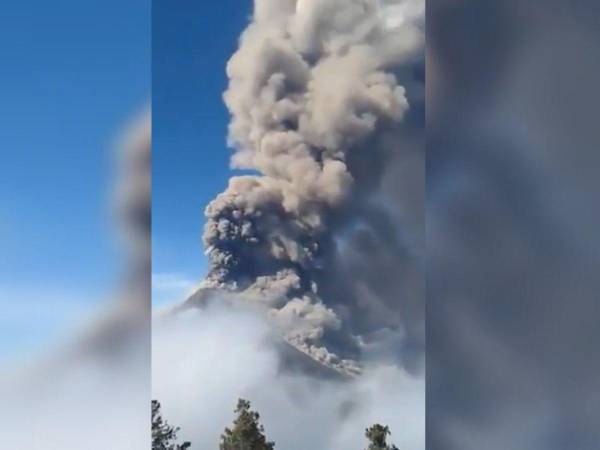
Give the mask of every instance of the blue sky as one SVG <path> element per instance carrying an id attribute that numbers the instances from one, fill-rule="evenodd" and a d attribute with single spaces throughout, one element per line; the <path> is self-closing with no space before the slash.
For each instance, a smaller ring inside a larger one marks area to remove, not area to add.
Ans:
<path id="1" fill-rule="evenodd" d="M 239 35 L 249 21 L 252 1 L 222 0 L 217 2 L 185 1 L 174 7 L 171 0 L 155 0 L 153 6 L 153 83 L 152 87 L 153 121 L 153 299 L 155 306 L 178 300 L 201 279 L 206 270 L 206 261 L 201 243 L 201 233 L 204 222 L 203 209 L 212 198 L 224 189 L 230 175 L 229 164 L 230 151 L 226 145 L 228 115 L 222 100 L 222 94 L 227 85 L 225 70 L 227 60 L 236 49 Z"/>
<path id="2" fill-rule="evenodd" d="M 50 339 L 63 328 L 77 309 L 100 302 L 117 277 L 119 252 L 110 215 L 110 185 L 114 168 L 111 147 L 127 121 L 147 103 L 150 95 L 150 6 L 146 0 L 63 0 L 50 2 L 39 0 L 4 0 L 0 17 L 0 167 L 0 302 L 4 311 L 0 320 L 0 358 L 8 352 L 15 353 Z"/>

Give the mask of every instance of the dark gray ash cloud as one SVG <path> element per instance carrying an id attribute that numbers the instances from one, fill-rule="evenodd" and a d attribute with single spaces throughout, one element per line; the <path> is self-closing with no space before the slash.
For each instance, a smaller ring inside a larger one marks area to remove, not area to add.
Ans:
<path id="1" fill-rule="evenodd" d="M 231 166 L 256 173 L 231 178 L 227 189 L 208 205 L 203 240 L 211 267 L 202 288 L 236 291 L 243 300 L 265 306 L 269 317 L 294 347 L 327 365 L 345 373 L 359 373 L 359 361 L 367 349 L 401 359 L 418 371 L 424 345 L 422 256 L 424 169 L 423 141 L 424 117 L 424 5 L 423 1 L 327 0 L 256 0 L 254 16 L 241 37 L 239 48 L 226 66 L 230 84 L 223 97 L 231 115 L 228 141 L 235 150 Z M 393 340 L 400 351 L 379 349 L 381 335 Z"/>

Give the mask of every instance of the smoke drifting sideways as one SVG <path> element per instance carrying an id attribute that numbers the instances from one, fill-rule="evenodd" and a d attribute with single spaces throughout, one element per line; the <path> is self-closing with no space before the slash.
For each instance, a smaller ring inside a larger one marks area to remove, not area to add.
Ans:
<path id="1" fill-rule="evenodd" d="M 600 214 L 596 204 L 600 195 L 597 110 L 600 98 L 597 82 L 600 65 L 598 1 L 548 2 L 435 0 L 428 2 L 427 119 L 427 448 L 448 450 L 497 449 L 559 449 L 590 450 L 598 447 L 600 408 L 598 340 L 598 282 Z"/>
<path id="2" fill-rule="evenodd" d="M 348 376 L 361 372 L 361 361 L 374 357 L 392 358 L 416 374 L 423 371 L 424 329 L 423 273 L 424 125 L 424 1 L 330 0 L 256 0 L 252 20 L 240 38 L 239 47 L 226 66 L 230 84 L 223 97 L 231 115 L 228 144 L 235 149 L 231 165 L 252 174 L 232 177 L 227 188 L 208 205 L 203 240 L 211 268 L 199 291 L 187 303 L 197 306 L 213 295 L 220 298 L 233 295 L 242 302 L 262 307 L 289 344 L 322 364 Z"/>
<path id="3" fill-rule="evenodd" d="M 150 163 L 150 114 L 148 110 L 129 126 L 117 145 L 118 174 L 114 198 L 119 221 L 128 253 L 122 285 L 101 309 L 79 326 L 74 334 L 63 338 L 63 343 L 52 346 L 22 366 L 7 366 L 0 378 L 0 395 L 4 405 L 1 414 L 0 448 L 56 449 L 67 450 L 84 448 L 89 449 L 142 450 L 150 447 L 149 413 L 150 395 Z"/>

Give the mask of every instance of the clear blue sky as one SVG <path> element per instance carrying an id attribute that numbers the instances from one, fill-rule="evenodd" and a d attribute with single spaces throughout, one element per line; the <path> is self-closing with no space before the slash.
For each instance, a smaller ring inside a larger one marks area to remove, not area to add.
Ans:
<path id="1" fill-rule="evenodd" d="M 190 287 L 190 283 L 199 281 L 206 270 L 206 260 L 201 243 L 201 233 L 204 222 L 203 209 L 214 196 L 225 188 L 229 175 L 229 150 L 226 145 L 228 115 L 222 100 L 222 94 L 228 84 L 225 74 L 226 62 L 237 47 L 238 37 L 248 22 L 252 5 L 251 0 L 189 1 L 178 2 L 176 8 L 171 0 L 155 0 L 153 6 L 153 79 L 152 84 L 153 120 L 153 271 L 154 275 L 153 298 L 155 304 L 178 300 Z"/>
<path id="2" fill-rule="evenodd" d="M 150 6 L 147 0 L 4 0 L 0 9 L 0 298 L 3 312 L 0 322 L 0 358 L 5 351 L 13 352 L 49 339 L 63 326 L 68 317 L 69 304 L 97 302 L 113 283 L 118 268 L 115 263 L 118 256 L 109 209 L 110 182 L 113 170 L 111 146 L 127 120 L 147 103 L 150 96 Z M 25 314 L 32 309 L 35 316 Z"/>

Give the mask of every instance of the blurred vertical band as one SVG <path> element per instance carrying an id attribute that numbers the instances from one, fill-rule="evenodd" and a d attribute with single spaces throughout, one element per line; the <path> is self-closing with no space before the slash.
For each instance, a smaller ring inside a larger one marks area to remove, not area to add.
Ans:
<path id="1" fill-rule="evenodd" d="M 600 3 L 593 1 L 527 1 L 429 0 L 427 6 L 427 446 L 431 450 L 561 449 L 596 450 L 600 441 L 600 396 L 598 339 L 600 242 L 597 235 L 600 228 L 600 161 L 597 110 L 600 99 L 597 83 L 600 70 Z"/>
<path id="2" fill-rule="evenodd" d="M 151 141 L 149 100 L 150 94 L 150 1 L 76 1 L 6 0 L 0 7 L 0 308 L 0 393 L 4 406 L 0 415 L 0 449 L 95 449 L 138 450 L 150 448 L 150 179 Z"/>

